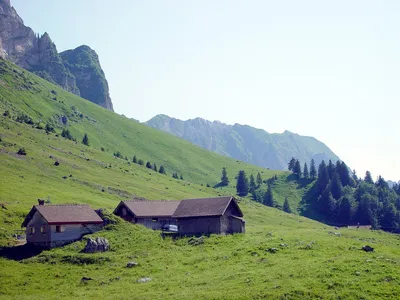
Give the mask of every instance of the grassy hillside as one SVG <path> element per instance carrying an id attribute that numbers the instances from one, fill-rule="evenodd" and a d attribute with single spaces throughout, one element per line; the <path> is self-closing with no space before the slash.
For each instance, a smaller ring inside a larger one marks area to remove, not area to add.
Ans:
<path id="1" fill-rule="evenodd" d="M 12 232 L 19 227 L 24 217 L 37 198 L 48 199 L 53 203 L 88 203 L 94 208 L 107 208 L 110 212 L 120 200 L 137 196 L 152 199 L 177 199 L 234 194 L 234 186 L 216 189 L 205 187 L 217 183 L 222 166 L 227 166 L 231 181 L 240 168 L 249 173 L 260 171 L 264 179 L 279 175 L 274 185 L 274 195 L 280 204 L 287 195 L 293 206 L 297 205 L 309 187 L 307 183 L 299 185 L 283 172 L 265 170 L 205 151 L 186 142 L 117 115 L 70 94 L 10 64 L 0 62 L 0 299 L 51 299 L 55 298 L 158 299 L 261 299 L 265 298 L 298 299 L 310 298 L 337 299 L 396 299 L 400 296 L 399 255 L 400 237 L 388 233 L 340 229 L 341 237 L 333 234 L 333 228 L 308 219 L 263 206 L 248 199 L 241 199 L 240 204 L 246 219 L 246 235 L 211 236 L 198 245 L 192 245 L 187 238 L 176 240 L 162 239 L 160 233 L 121 221 L 93 235 L 105 237 L 110 241 L 111 251 L 100 254 L 83 254 L 84 240 L 21 260 L 13 260 L 20 248 L 13 246 Z M 169 175 L 162 175 L 144 167 L 112 156 L 115 151 L 165 165 Z M 59 134 L 63 128 L 61 116 L 68 116 L 68 127 L 79 142 L 85 131 L 89 136 L 91 147 L 62 138 Z M 22 113 L 28 114 L 36 122 L 32 125 L 19 123 L 14 119 Z M 46 134 L 42 127 L 49 122 L 55 126 L 57 133 Z M 358 249 L 367 244 L 375 248 L 377 252 L 367 253 Z M 176 180 L 171 177 L 172 171 L 183 175 L 186 180 Z M 139 266 L 131 269 L 125 268 L 128 261 L 137 261 Z M 150 276 L 151 282 L 138 283 L 137 279 Z M 26 149 L 26 156 L 16 154 L 22 146 Z M 80 283 L 83 276 L 93 278 L 87 283 Z M 2 116 L 7 109 L 11 116 Z"/>

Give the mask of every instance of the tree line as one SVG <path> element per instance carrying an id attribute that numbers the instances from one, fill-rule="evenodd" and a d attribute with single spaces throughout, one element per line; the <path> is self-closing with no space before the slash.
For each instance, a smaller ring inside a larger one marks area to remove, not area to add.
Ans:
<path id="1" fill-rule="evenodd" d="M 313 193 L 309 200 L 317 212 L 328 222 L 339 225 L 359 224 L 364 225 L 370 225 L 375 229 L 400 230 L 400 186 L 396 183 L 391 189 L 382 176 L 378 176 L 377 180 L 374 181 L 370 172 L 366 171 L 364 178 L 359 178 L 354 169 L 351 173 L 344 162 L 338 161 L 334 164 L 330 159 L 327 165 L 323 160 L 318 167 L 318 172 L 312 188 Z M 316 164 L 311 160 L 311 165 L 309 177 L 305 171 L 307 165 L 302 169 L 297 167 L 301 164 L 296 160 L 292 158 L 288 165 L 289 169 L 299 178 L 314 178 L 311 174 L 312 166 Z"/>

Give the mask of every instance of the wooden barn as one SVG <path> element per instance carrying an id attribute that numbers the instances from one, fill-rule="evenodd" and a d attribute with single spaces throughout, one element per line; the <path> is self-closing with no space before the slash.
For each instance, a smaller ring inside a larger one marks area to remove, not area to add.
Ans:
<path id="1" fill-rule="evenodd" d="M 179 204 L 179 201 L 154 201 L 132 200 L 126 201 L 121 201 L 114 211 L 114 213 L 129 222 L 143 225 L 148 228 L 158 230 L 162 229 L 163 226 L 168 225 L 177 225 L 176 219 L 172 217 Z"/>
<path id="2" fill-rule="evenodd" d="M 180 235 L 191 235 L 214 234 L 220 234 L 245 233 L 245 222 L 242 218 L 243 214 L 237 203 L 235 197 L 228 197 L 206 198 L 181 200 L 175 212 L 172 217 L 176 219 L 178 223 L 178 231 Z"/>
<path id="3" fill-rule="evenodd" d="M 33 206 L 23 222 L 21 227 L 26 227 L 26 238 L 27 242 L 41 247 L 50 248 L 63 245 L 73 241 L 78 240 L 84 235 L 94 233 L 102 228 L 103 221 L 96 212 L 87 205 L 76 205 L 72 204 L 58 205 L 44 205 L 44 201 L 40 200 L 38 205 Z"/>

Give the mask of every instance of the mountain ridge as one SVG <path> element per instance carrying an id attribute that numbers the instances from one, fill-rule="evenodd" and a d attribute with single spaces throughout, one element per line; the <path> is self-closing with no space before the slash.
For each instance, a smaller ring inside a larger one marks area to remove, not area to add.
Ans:
<path id="1" fill-rule="evenodd" d="M 59 53 L 56 46 L 46 31 L 43 35 L 38 35 L 29 27 L 25 25 L 23 20 L 11 5 L 10 0 L 0 0 L 0 58 L 6 59 L 31 72 L 51 82 L 60 86 L 64 89 L 83 98 L 99 105 L 113 111 L 113 107 L 109 93 L 109 87 L 96 52 L 87 46 L 91 51 L 80 52 L 82 45 L 73 50 L 69 50 Z M 71 61 L 71 55 L 61 55 L 69 51 L 86 56 L 86 60 L 87 64 L 78 66 L 78 61 Z M 93 93 L 88 92 L 88 87 L 93 90 L 98 90 Z"/>
<path id="2" fill-rule="evenodd" d="M 237 123 L 233 125 L 229 125 L 219 121 L 210 121 L 199 117 L 185 121 L 170 117 L 164 114 L 160 114 L 143 123 L 149 126 L 169 133 L 189 141 L 201 147 L 218 153 L 227 156 L 263 167 L 280 170 L 286 170 L 288 162 L 292 156 L 304 162 L 310 162 L 312 158 L 317 165 L 323 160 L 330 160 L 335 161 L 340 160 L 325 144 L 313 137 L 300 135 L 286 130 L 282 133 L 269 133 L 263 129 L 255 128 L 249 125 L 244 125 Z"/>

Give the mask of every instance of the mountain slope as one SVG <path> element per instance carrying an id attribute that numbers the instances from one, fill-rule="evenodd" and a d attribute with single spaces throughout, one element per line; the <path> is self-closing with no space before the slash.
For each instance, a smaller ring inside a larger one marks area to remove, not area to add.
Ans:
<path id="1" fill-rule="evenodd" d="M 288 172 L 272 171 L 253 166 L 207 151 L 178 138 L 115 114 L 80 98 L 8 62 L 0 60 L 0 293 L 0 299 L 86 299 L 90 298 L 113 299 L 137 298 L 142 299 L 367 299 L 398 299 L 400 291 L 398 276 L 399 259 L 398 252 L 399 237 L 384 232 L 344 229 L 340 229 L 341 236 L 333 234 L 334 228 L 309 219 L 264 206 L 248 199 L 239 199 L 246 223 L 246 233 L 226 236 L 211 235 L 200 240 L 195 246 L 189 238 L 174 239 L 161 237 L 160 233 L 113 218 L 118 222 L 91 236 L 107 237 L 112 248 L 108 252 L 92 254 L 81 253 L 86 239 L 61 248 L 35 253 L 23 251 L 24 247 L 14 246 L 13 235 L 38 197 L 54 203 L 88 203 L 94 208 L 106 208 L 110 213 L 120 200 L 130 198 L 134 195 L 151 199 L 178 199 L 233 194 L 235 186 L 213 189 L 200 184 L 218 182 L 221 166 L 227 166 L 231 181 L 240 167 L 248 173 L 260 171 L 265 180 L 276 174 L 278 178 L 274 192 L 277 198 L 289 197 L 294 201 L 304 189 L 289 179 Z M 126 160 L 113 157 L 115 151 L 165 165 L 168 174 L 164 175 Z M 60 131 L 68 128 L 77 142 L 60 137 Z M 374 253 L 359 251 L 366 243 L 376 249 Z M 90 146 L 80 143 L 84 132 L 88 133 Z M 171 179 L 172 172 L 183 174 L 186 180 Z M 131 260 L 139 263 L 134 269 L 125 267 Z M 45 124 L 54 126 L 56 132 L 44 131 Z M 137 282 L 142 277 L 152 278 L 148 283 Z M 23 147 L 27 155 L 15 154 Z M 81 281 L 82 277 L 93 278 L 87 282 Z M 30 115 L 32 121 L 21 114 Z"/>
<path id="2" fill-rule="evenodd" d="M 104 107 L 112 111 L 113 109 L 108 90 L 108 85 L 101 67 L 96 53 L 92 50 L 88 51 L 87 47 L 83 46 L 69 52 L 73 52 L 69 55 L 65 55 L 66 59 L 65 62 L 58 52 L 56 47 L 47 33 L 43 34 L 42 36 L 36 35 L 30 27 L 25 26 L 23 21 L 14 8 L 10 4 L 10 0 L 0 0 L 0 57 L 11 61 L 45 79 L 60 86 L 66 90 Z M 90 89 L 96 90 L 96 93 L 88 93 Z"/>
<path id="3" fill-rule="evenodd" d="M 253 164 L 263 167 L 280 170 L 286 170 L 288 162 L 293 156 L 303 162 L 310 162 L 313 158 L 317 166 L 322 160 L 329 161 L 327 160 L 337 161 L 339 159 L 326 145 L 312 137 L 301 136 L 297 134 L 286 131 L 281 134 L 271 134 L 263 130 L 244 125 L 236 124 L 232 126 L 216 121 L 212 122 L 199 118 L 184 121 L 164 115 L 157 115 L 145 123 L 151 127 L 165 131 L 189 141 L 201 147 L 223 155 L 238 159 Z"/>

